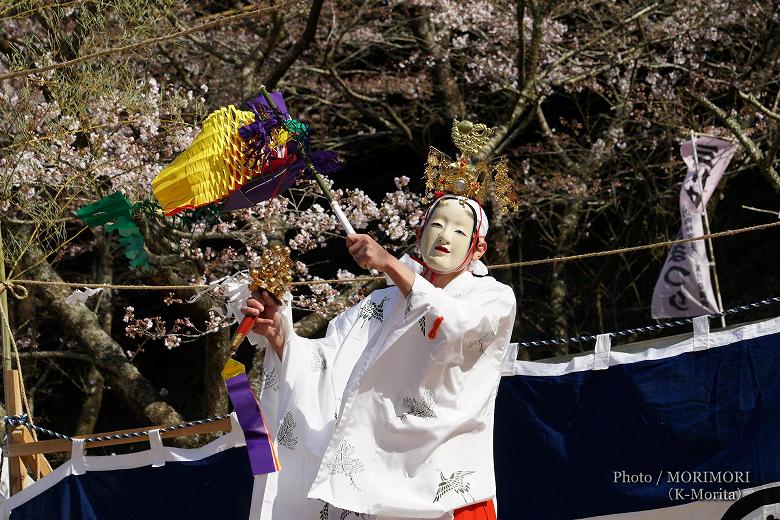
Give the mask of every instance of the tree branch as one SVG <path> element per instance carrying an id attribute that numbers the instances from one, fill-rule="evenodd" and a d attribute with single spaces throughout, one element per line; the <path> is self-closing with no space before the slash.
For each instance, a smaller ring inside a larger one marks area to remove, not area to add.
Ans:
<path id="1" fill-rule="evenodd" d="M 445 112 L 449 118 L 465 117 L 466 107 L 454 75 L 449 59 L 435 39 L 436 29 L 427 13 L 420 16 L 415 27 L 428 53 L 433 59 L 434 92 L 443 100 Z"/>
<path id="2" fill-rule="evenodd" d="M 343 90 L 347 94 L 355 100 L 376 104 L 385 109 L 393 121 L 392 122 L 371 111 L 367 111 L 367 115 L 381 122 L 384 127 L 391 131 L 400 130 L 410 144 L 414 145 L 413 136 L 411 130 L 393 108 L 385 101 L 353 91 L 344 80 L 338 76 L 334 68 L 329 69 L 330 75 Z"/>
<path id="3" fill-rule="evenodd" d="M 741 126 L 735 119 L 728 116 L 726 112 L 700 93 L 692 91 L 688 89 L 683 90 L 699 102 L 725 124 L 736 138 L 743 146 L 747 152 L 776 191 L 780 191 L 780 177 L 774 168 L 772 162 L 772 157 L 765 158 L 764 154 L 752 140 L 751 138 L 747 136 Z"/>
<path id="4" fill-rule="evenodd" d="M 91 364 L 95 363 L 95 359 L 86 354 L 69 351 L 24 351 L 19 353 L 20 359 L 27 360 L 74 360 Z"/>
<path id="5" fill-rule="evenodd" d="M 542 73 L 541 77 L 545 77 L 561 65 L 569 60 L 573 57 L 589 49 L 599 42 L 610 36 L 627 25 L 649 14 L 661 5 L 660 1 L 649 5 L 623 20 L 615 26 L 601 33 L 592 39 L 570 51 L 565 53 L 554 62 Z"/>
<path id="6" fill-rule="evenodd" d="M 518 84 L 522 89 L 526 84 L 535 82 L 537 72 L 542 36 L 542 32 L 541 28 L 543 19 L 543 13 L 542 13 L 537 0 L 530 1 L 530 7 L 533 18 L 531 44 L 523 73 L 524 83 Z M 522 20 L 519 22 L 522 24 Z"/>
<path id="7" fill-rule="evenodd" d="M 516 5 L 516 15 L 518 46 L 518 50 L 516 59 L 517 77 L 517 85 L 524 85 L 526 76 L 525 67 L 525 54 L 526 50 L 524 32 L 524 22 L 526 6 L 526 0 L 517 0 Z"/>
<path id="8" fill-rule="evenodd" d="M 548 139 L 560 157 L 564 164 L 569 169 L 573 169 L 575 165 L 567 153 L 562 147 L 557 136 L 552 131 L 545 116 L 541 105 L 544 99 L 542 97 L 536 105 L 536 111 L 537 119 L 544 134 Z"/>
<path id="9" fill-rule="evenodd" d="M 532 41 L 529 59 L 528 73 L 525 84 L 521 85 L 517 100 L 508 119 L 504 124 L 498 125 L 494 136 L 478 156 L 482 159 L 490 159 L 494 157 L 497 149 L 502 148 L 502 143 L 521 119 L 529 104 L 537 102 L 538 97 L 535 91 L 536 83 L 547 77 L 558 67 L 578 54 L 587 50 L 625 26 L 649 14 L 661 5 L 661 2 L 656 2 L 638 11 L 620 22 L 615 26 L 601 33 L 582 45 L 564 54 L 540 73 L 533 73 L 530 63 L 538 63 L 539 46 Z M 536 10 L 534 14 L 534 23 L 541 23 L 541 13 L 536 2 L 531 2 L 531 8 Z M 541 31 L 535 37 L 541 39 Z M 537 55 L 534 59 L 534 52 Z"/>
<path id="10" fill-rule="evenodd" d="M 265 84 L 269 91 L 274 89 L 276 85 L 292 65 L 314 40 L 322 6 L 324 0 L 312 0 L 311 6 L 307 20 L 306 28 L 292 47 L 291 47 L 272 71 L 266 80 Z"/>
<path id="11" fill-rule="evenodd" d="M 766 116 L 771 118 L 777 121 L 780 121 L 780 113 L 773 112 L 773 111 L 766 107 L 761 103 L 751 94 L 742 92 L 738 90 L 738 94 L 742 99 L 746 101 L 760 112 Z"/>

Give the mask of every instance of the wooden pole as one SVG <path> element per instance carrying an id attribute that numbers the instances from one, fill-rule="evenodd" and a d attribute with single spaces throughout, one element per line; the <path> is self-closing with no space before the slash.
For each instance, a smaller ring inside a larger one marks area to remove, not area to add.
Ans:
<path id="1" fill-rule="evenodd" d="M 18 415 L 22 414 L 21 393 L 18 374 L 15 370 L 11 370 L 10 339 L 5 323 L 0 323 L 0 336 L 2 340 L 3 382 L 5 410 L 7 415 Z M 10 493 L 13 495 L 22 490 L 24 486 L 26 471 L 23 461 L 19 458 L 9 458 Z M 0 222 L 0 283 L 5 283 L 6 279 L 2 227 Z M 17 427 L 10 431 L 8 439 L 8 447 L 17 442 L 23 442 L 23 436 L 22 429 Z M 8 309 L 7 288 L 3 288 L 0 294 L 0 307 L 4 315 L 8 316 Z"/>
<path id="2" fill-rule="evenodd" d="M 36 481 L 51 472 L 51 467 L 45 457 L 38 453 L 23 453 L 22 457 L 13 455 L 14 450 L 32 444 L 37 444 L 27 428 L 22 426 L 13 428 L 10 432 L 8 445 L 4 454 L 9 459 L 9 472 L 12 495 L 25 488 L 28 475 Z M 5 396 L 8 415 L 19 415 L 23 414 L 21 387 L 21 382 L 18 370 L 9 370 L 4 372 L 4 379 L 7 383 Z"/>
<path id="3" fill-rule="evenodd" d="M 7 289 L 0 291 L 0 309 L 5 319 L 0 319 L 0 335 L 2 339 L 3 382 L 5 409 L 8 416 L 17 416 L 24 413 L 22 402 L 22 381 L 18 370 L 12 370 L 10 324 L 7 320 L 9 315 L 8 308 Z M 35 481 L 51 472 L 51 467 L 45 457 L 40 454 L 23 457 L 13 457 L 5 453 L 9 461 L 10 493 L 15 494 L 25 488 L 28 472 Z M 26 427 L 15 427 L 9 431 L 7 450 L 10 451 L 13 446 L 30 442 L 35 440 Z M 6 282 L 2 228 L 0 222 L 0 282 Z"/>
<path id="4" fill-rule="evenodd" d="M 3 369 L 3 375 L 6 371 L 11 370 L 10 339 L 7 334 L 4 325 L 0 332 L 2 336 L 2 347 Z M 6 273 L 5 266 L 3 241 L 2 224 L 0 221 L 0 283 L 6 283 Z M 0 305 L 6 316 L 9 316 L 8 311 L 7 289 L 0 292 Z"/>
<path id="5" fill-rule="evenodd" d="M 20 415 L 22 412 L 22 407 L 21 390 L 18 377 L 18 372 L 15 370 L 4 370 L 4 385 L 6 412 L 9 415 Z M 9 462 L 10 492 L 12 496 L 24 489 L 27 473 L 26 467 L 22 459 L 18 457 L 8 457 Z M 6 449 L 10 451 L 11 447 L 16 444 L 24 443 L 24 437 L 23 428 L 19 427 L 15 427 L 10 432 Z"/>

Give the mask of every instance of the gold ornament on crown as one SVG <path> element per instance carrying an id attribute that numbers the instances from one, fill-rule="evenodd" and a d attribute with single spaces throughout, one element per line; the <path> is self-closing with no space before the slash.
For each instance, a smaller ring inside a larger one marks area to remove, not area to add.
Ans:
<path id="1" fill-rule="evenodd" d="M 290 291 L 291 287 L 292 277 L 290 273 L 293 267 L 293 263 L 290 257 L 290 249 L 285 246 L 275 245 L 270 249 L 265 251 L 261 257 L 259 265 L 249 270 L 251 281 L 249 285 L 249 289 L 254 292 L 264 289 L 268 291 L 278 302 L 282 302 L 285 294 Z"/>
<path id="2" fill-rule="evenodd" d="M 491 162 L 472 160 L 484 147 L 495 134 L 495 128 L 491 128 L 481 123 L 473 123 L 466 120 L 460 121 L 455 117 L 452 128 L 452 140 L 460 152 L 460 156 L 456 161 L 435 148 L 431 147 L 425 169 L 426 181 L 426 195 L 422 201 L 430 202 L 440 194 L 453 194 L 473 199 L 482 204 L 489 195 L 492 182 L 492 197 L 497 209 L 502 213 L 506 213 L 510 210 L 517 211 L 518 204 L 512 188 L 514 184 L 508 175 L 508 162 L 505 155 Z"/>

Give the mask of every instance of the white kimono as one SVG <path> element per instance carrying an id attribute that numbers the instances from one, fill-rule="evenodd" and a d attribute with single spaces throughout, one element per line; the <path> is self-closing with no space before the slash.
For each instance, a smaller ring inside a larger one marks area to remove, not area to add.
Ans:
<path id="1" fill-rule="evenodd" d="M 441 290 L 417 274 L 410 294 L 405 298 L 395 286 L 379 290 L 331 321 L 324 339 L 299 338 L 293 331 L 289 305 L 285 310 L 286 344 L 281 362 L 271 348 L 266 348 L 261 405 L 270 434 L 275 438 L 282 470 L 257 482 L 252 515 L 264 519 L 336 519 L 451 518 L 455 509 L 494 498 L 493 438 L 494 404 L 505 350 L 509 344 L 516 306 L 512 289 L 490 277 L 476 277 L 466 270 Z"/>

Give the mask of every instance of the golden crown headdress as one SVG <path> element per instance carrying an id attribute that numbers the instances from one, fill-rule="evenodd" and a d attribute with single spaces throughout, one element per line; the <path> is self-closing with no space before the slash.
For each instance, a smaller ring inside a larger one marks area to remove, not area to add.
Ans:
<path id="1" fill-rule="evenodd" d="M 497 208 L 502 214 L 510 210 L 517 211 L 518 204 L 512 188 L 513 183 L 508 174 L 508 159 L 503 156 L 491 162 L 472 160 L 495 134 L 495 128 L 491 128 L 481 123 L 473 123 L 467 120 L 459 121 L 456 117 L 453 122 L 451 135 L 453 142 L 461 153 L 456 161 L 434 147 L 430 148 L 425 170 L 426 178 L 426 195 L 423 200 L 429 202 L 443 194 L 452 194 L 471 198 L 482 204 L 488 196 L 492 184 L 492 197 Z"/>

